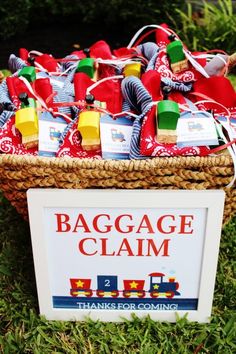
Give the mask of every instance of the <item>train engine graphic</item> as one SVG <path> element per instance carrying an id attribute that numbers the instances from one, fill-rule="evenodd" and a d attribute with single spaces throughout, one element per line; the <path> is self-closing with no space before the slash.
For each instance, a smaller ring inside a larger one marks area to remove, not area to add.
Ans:
<path id="1" fill-rule="evenodd" d="M 188 124 L 188 129 L 190 132 L 199 131 L 203 130 L 203 128 L 202 124 L 198 123 L 196 123 L 193 121 L 189 121 Z"/>
<path id="2" fill-rule="evenodd" d="M 61 132 L 60 131 L 55 129 L 55 127 L 50 127 L 49 133 L 50 139 L 50 140 L 55 141 L 55 140 L 59 140 L 61 136 Z"/>
<path id="3" fill-rule="evenodd" d="M 152 298 L 164 297 L 168 298 L 172 298 L 177 295 L 181 294 L 177 291 L 179 287 L 179 283 L 175 282 L 175 278 L 171 277 L 166 281 L 164 281 L 165 274 L 159 273 L 154 272 L 149 274 L 149 286 L 148 290 L 145 290 L 145 280 L 129 279 L 123 280 L 123 289 L 121 290 L 118 289 L 118 276 L 114 275 L 97 275 L 97 290 L 92 290 L 91 285 L 92 279 L 71 278 L 70 281 L 71 287 L 70 291 L 70 295 L 74 297 L 78 296 L 82 296 L 89 297 L 95 296 L 99 298 L 108 297 L 116 298 L 121 297 L 127 298 L 132 297 L 145 298 L 143 297 L 149 296 Z"/>
<path id="4" fill-rule="evenodd" d="M 111 131 L 112 141 L 117 142 L 121 142 L 125 141 L 125 139 L 124 134 L 120 131 L 114 128 L 112 128 Z"/>

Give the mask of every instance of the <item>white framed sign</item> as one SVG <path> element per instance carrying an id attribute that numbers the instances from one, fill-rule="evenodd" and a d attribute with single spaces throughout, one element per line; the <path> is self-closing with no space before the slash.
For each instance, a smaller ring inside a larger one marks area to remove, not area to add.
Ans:
<path id="1" fill-rule="evenodd" d="M 133 312 L 140 317 L 148 315 L 155 320 L 176 322 L 176 314 L 181 317 L 187 313 L 190 321 L 208 322 L 211 313 L 220 239 L 225 195 L 221 190 L 188 191 L 184 190 L 90 190 L 30 189 L 27 194 L 34 262 L 40 313 L 50 320 L 84 320 L 88 318 L 104 321 L 121 321 L 125 318 L 130 319 Z"/>

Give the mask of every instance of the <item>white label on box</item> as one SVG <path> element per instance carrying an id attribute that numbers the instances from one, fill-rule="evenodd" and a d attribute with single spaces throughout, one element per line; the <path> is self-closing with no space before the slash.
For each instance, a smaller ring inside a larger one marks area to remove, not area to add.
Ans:
<path id="1" fill-rule="evenodd" d="M 218 140 L 217 133 L 213 117 L 209 115 L 209 117 L 200 116 L 196 115 L 196 116 L 191 114 L 186 117 L 185 116 L 181 116 L 178 121 L 177 128 L 177 146 L 181 147 L 190 146 L 199 146 L 214 145 L 218 145 Z"/>

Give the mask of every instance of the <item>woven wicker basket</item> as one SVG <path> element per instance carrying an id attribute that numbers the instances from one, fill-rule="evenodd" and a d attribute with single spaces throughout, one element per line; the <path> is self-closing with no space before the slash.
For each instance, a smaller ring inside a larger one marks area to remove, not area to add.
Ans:
<path id="1" fill-rule="evenodd" d="M 229 188 L 225 187 L 232 180 L 234 173 L 233 164 L 230 156 L 224 155 L 213 157 L 188 157 L 166 158 L 156 158 L 145 160 L 125 160 L 121 161 L 81 159 L 69 158 L 53 158 L 13 155 L 0 155 L 0 187 L 5 196 L 23 217 L 27 220 L 28 214 L 27 210 L 26 191 L 30 188 L 61 188 L 66 189 L 99 188 L 146 189 L 224 189 L 226 193 L 226 199 L 224 213 L 224 224 L 232 217 L 236 210 L 236 186 Z"/>

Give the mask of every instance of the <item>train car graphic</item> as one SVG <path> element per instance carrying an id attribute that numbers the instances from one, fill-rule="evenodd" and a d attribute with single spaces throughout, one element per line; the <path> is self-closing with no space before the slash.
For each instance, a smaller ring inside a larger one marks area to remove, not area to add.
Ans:
<path id="1" fill-rule="evenodd" d="M 145 280 L 135 280 L 131 279 L 133 280 L 123 280 L 124 285 L 123 296 L 123 297 L 128 298 L 132 296 L 136 296 L 140 298 L 146 297 L 145 296 L 146 293 L 144 289 Z"/>
<path id="2" fill-rule="evenodd" d="M 148 295 L 153 298 L 157 298 L 160 296 L 168 298 L 172 298 L 181 294 L 177 291 L 179 287 L 179 283 L 175 281 L 175 278 L 171 277 L 166 281 L 164 281 L 165 274 L 156 272 L 149 274 L 150 285 L 148 290 L 145 290 L 145 280 L 129 279 L 123 279 L 123 289 L 119 290 L 118 287 L 118 276 L 114 275 L 97 275 L 97 290 L 92 290 L 91 285 L 92 279 L 72 278 L 70 280 L 71 287 L 70 291 L 70 295 L 74 297 L 77 296 L 81 296 L 90 297 L 95 296 L 99 298 L 106 297 L 110 297 L 114 298 L 121 297 L 127 298 L 132 297 L 143 298 Z"/>
<path id="3" fill-rule="evenodd" d="M 70 279 L 71 287 L 70 293 L 72 297 L 73 296 L 83 295 L 87 297 L 91 297 L 93 293 L 93 292 L 91 289 L 91 279 L 74 279 L 72 278 Z"/>

